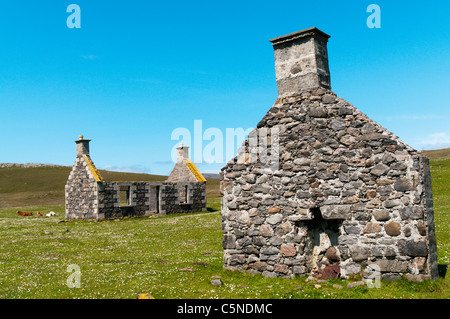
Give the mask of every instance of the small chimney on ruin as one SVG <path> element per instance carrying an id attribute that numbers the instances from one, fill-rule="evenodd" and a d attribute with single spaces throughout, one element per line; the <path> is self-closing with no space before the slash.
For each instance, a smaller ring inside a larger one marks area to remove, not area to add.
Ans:
<path id="1" fill-rule="evenodd" d="M 177 150 L 177 162 L 183 162 L 184 160 L 189 158 L 189 146 L 183 146 L 182 142 L 181 144 L 180 142 L 180 146 L 176 148 Z"/>
<path id="2" fill-rule="evenodd" d="M 80 135 L 78 140 L 75 141 L 76 145 L 76 148 L 77 156 L 88 155 L 89 155 L 89 143 L 91 140 L 84 139 L 83 136 L 84 135 Z"/>
<path id="3" fill-rule="evenodd" d="M 330 36 L 314 27 L 279 37 L 270 40 L 274 48 L 276 79 L 279 97 L 283 97 L 298 94 L 301 90 L 319 88 L 331 89 L 327 49 L 327 43 Z"/>

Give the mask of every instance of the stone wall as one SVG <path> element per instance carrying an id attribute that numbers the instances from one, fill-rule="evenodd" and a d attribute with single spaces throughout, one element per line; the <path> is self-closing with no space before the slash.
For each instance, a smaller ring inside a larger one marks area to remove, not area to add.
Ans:
<path id="1" fill-rule="evenodd" d="M 71 174 L 66 189 L 66 219 L 92 219 L 115 218 L 171 214 L 176 213 L 186 213 L 202 211 L 206 211 L 206 183 L 190 182 L 171 183 L 169 182 L 97 182 L 93 179 L 87 180 L 87 172 L 84 168 L 80 171 L 78 161 L 77 163 L 76 172 Z M 188 191 L 188 202 L 180 201 L 178 187 L 187 187 Z M 120 200 L 120 191 L 129 192 L 129 201 L 121 203 Z M 80 187 L 82 178 L 84 181 L 84 187 Z"/>
<path id="2" fill-rule="evenodd" d="M 277 129 L 279 142 L 279 168 L 274 171 L 265 163 L 249 161 L 249 155 L 259 151 L 246 140 L 236 156 L 221 171 L 224 262 L 227 269 L 242 270 L 271 277 L 275 276 L 292 278 L 295 274 L 320 274 L 334 266 L 344 278 L 356 272 L 368 275 L 374 270 L 380 270 L 383 279 L 398 279 L 404 274 L 413 279 L 437 278 L 437 267 L 431 186 L 427 159 L 346 101 L 327 89 L 302 90 L 295 96 L 279 98 L 250 135 L 257 135 L 259 130 L 273 131 Z"/>
<path id="3" fill-rule="evenodd" d="M 151 214 L 150 207 L 150 185 L 146 182 L 104 182 L 99 185 L 99 218 L 115 218 L 131 216 L 142 216 Z M 129 203 L 120 204 L 120 190 L 129 192 Z"/>
<path id="4" fill-rule="evenodd" d="M 179 193 L 177 185 L 177 183 L 165 183 L 161 185 L 161 211 L 165 214 L 169 214 L 176 213 L 180 212 L 179 201 L 180 203 L 179 197 Z"/>
<path id="5" fill-rule="evenodd" d="M 162 195 L 161 193 L 163 204 L 162 209 L 165 214 L 196 212 L 206 210 L 206 182 L 178 182 L 176 183 L 165 183 L 162 189 Z"/>
<path id="6" fill-rule="evenodd" d="M 206 192 L 205 183 L 201 183 L 181 182 L 177 183 L 163 182 L 104 182 L 100 184 L 99 197 L 99 214 L 100 218 L 119 218 L 129 216 L 145 216 L 157 214 L 164 214 L 181 213 L 202 211 L 206 210 Z M 187 203 L 181 201 L 179 194 L 179 188 L 187 186 L 190 195 Z M 129 189 L 129 193 L 130 199 L 129 203 L 120 204 L 120 190 L 124 191 L 125 189 Z"/>
<path id="7" fill-rule="evenodd" d="M 184 212 L 193 212 L 206 210 L 206 183 L 202 182 L 192 183 L 182 182 L 177 183 L 180 195 L 179 199 L 179 203 L 180 209 Z"/>
<path id="8" fill-rule="evenodd" d="M 98 218 L 97 182 L 91 172 L 86 162 L 81 155 L 77 157 L 65 187 L 65 199 L 66 219 L 94 219 Z"/>

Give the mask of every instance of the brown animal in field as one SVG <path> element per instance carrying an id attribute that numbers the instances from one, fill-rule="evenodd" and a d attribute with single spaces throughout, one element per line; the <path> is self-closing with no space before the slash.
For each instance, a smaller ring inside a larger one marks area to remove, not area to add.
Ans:
<path id="1" fill-rule="evenodd" d="M 28 213 L 21 211 L 17 211 L 17 214 L 20 216 L 32 216 L 33 213 L 32 212 Z"/>
<path id="2" fill-rule="evenodd" d="M 41 217 L 44 215 L 40 212 L 38 212 L 38 216 Z"/>

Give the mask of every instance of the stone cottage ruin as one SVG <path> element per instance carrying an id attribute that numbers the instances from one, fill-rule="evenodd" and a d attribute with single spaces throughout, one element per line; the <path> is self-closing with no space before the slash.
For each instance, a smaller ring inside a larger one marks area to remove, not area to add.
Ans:
<path id="1" fill-rule="evenodd" d="M 366 278 L 378 273 L 382 279 L 395 280 L 404 276 L 411 280 L 438 279 L 433 206 L 429 164 L 427 158 L 401 141 L 398 137 L 369 118 L 354 106 L 331 91 L 327 49 L 328 35 L 315 27 L 270 40 L 274 47 L 276 79 L 279 97 L 238 151 L 238 155 L 222 168 L 221 174 L 224 268 L 261 274 L 265 276 L 291 278 L 295 275 L 315 275 L 324 278 L 361 274 Z M 266 135 L 266 146 L 277 142 L 278 148 L 264 149 L 279 159 L 275 170 L 269 163 L 260 160 L 261 144 L 252 143 L 252 138 L 260 136 L 263 130 Z"/>
<path id="2" fill-rule="evenodd" d="M 163 182 L 155 182 L 133 181 L 128 182 L 120 181 L 105 181 L 95 166 L 89 154 L 89 141 L 81 136 L 76 142 L 77 156 L 65 187 L 65 203 L 66 219 L 93 219 L 116 218 L 138 216 L 163 215 L 167 214 L 206 211 L 206 180 L 191 161 L 188 156 L 188 147 L 182 145 L 177 148 L 178 156 L 175 167 L 167 180 Z"/>

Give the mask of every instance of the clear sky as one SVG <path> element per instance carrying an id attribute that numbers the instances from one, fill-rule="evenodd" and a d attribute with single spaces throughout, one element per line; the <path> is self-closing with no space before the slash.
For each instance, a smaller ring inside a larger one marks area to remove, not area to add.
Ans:
<path id="1" fill-rule="evenodd" d="M 75 159 L 75 141 L 80 134 L 91 140 L 91 157 L 98 168 L 164 174 L 169 174 L 173 166 L 171 151 L 180 141 L 170 139 L 175 129 L 184 128 L 194 135 L 194 120 L 201 120 L 203 134 L 208 128 L 219 130 L 225 139 L 226 128 L 253 128 L 273 104 L 277 96 L 274 67 L 273 49 L 269 39 L 314 26 L 331 35 L 328 46 L 332 90 L 416 149 L 450 148 L 450 1 L 300 1 L 233 1 L 152 1 L 48 0 L 32 1 L 12 0 L 0 2 L 0 131 L 1 137 L 0 162 L 30 162 L 72 165 Z M 379 5 L 381 12 L 381 28 L 369 28 L 366 22 L 368 15 L 367 6 L 372 3 Z M 81 8 L 81 28 L 68 28 L 66 21 L 70 14 L 65 10 L 72 2 Z M 196 163 L 201 172 L 218 172 L 228 159 L 224 157 L 220 163 Z M 203 137 L 203 149 L 210 142 Z"/>

